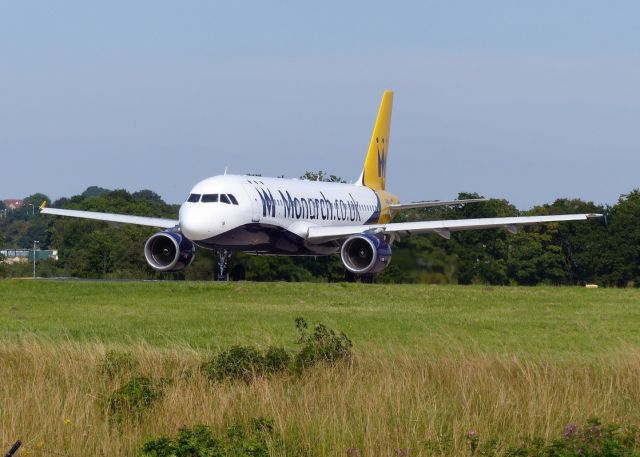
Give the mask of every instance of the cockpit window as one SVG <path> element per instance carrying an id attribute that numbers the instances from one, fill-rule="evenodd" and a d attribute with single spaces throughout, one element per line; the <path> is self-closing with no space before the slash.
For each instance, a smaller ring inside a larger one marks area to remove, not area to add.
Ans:
<path id="1" fill-rule="evenodd" d="M 202 197 L 201 202 L 205 203 L 209 203 L 218 202 L 218 194 L 204 194 Z"/>
<path id="2" fill-rule="evenodd" d="M 188 197 L 187 201 L 195 203 L 199 201 L 203 203 L 214 203 L 221 202 L 221 203 L 237 205 L 239 204 L 235 196 L 231 194 L 192 194 Z"/>

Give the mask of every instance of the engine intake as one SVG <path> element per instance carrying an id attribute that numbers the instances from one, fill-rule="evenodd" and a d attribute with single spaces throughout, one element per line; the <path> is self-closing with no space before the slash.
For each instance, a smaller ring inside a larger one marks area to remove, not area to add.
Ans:
<path id="1" fill-rule="evenodd" d="M 349 237 L 343 244 L 341 250 L 341 259 L 347 270 L 357 275 L 372 274 L 376 274 L 381 272 L 387 267 L 390 262 L 392 254 L 390 245 L 385 241 L 377 236 L 365 234 L 360 234 Z"/>
<path id="2" fill-rule="evenodd" d="M 173 231 L 163 231 L 153 235 L 146 241 L 144 249 L 145 257 L 149 265 L 157 271 L 168 272 L 180 271 L 190 265 L 195 256 L 195 245 L 180 233 Z"/>

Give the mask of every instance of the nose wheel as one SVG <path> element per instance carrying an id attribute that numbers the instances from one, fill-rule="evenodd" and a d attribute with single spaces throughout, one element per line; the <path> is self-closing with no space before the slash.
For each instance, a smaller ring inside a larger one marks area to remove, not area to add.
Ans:
<path id="1" fill-rule="evenodd" d="M 232 255 L 232 251 L 224 249 L 217 250 L 218 262 L 218 270 L 217 281 L 229 281 L 229 269 L 228 267 L 229 261 Z"/>

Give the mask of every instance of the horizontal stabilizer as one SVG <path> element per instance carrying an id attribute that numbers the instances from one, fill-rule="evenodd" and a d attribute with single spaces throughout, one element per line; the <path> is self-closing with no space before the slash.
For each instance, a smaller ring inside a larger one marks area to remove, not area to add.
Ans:
<path id="1" fill-rule="evenodd" d="M 471 203 L 484 202 L 489 200 L 485 198 L 479 198 L 477 199 L 467 199 L 444 201 L 435 200 L 433 201 L 428 201 L 416 202 L 404 204 L 392 204 L 388 206 L 394 210 L 402 210 L 422 208 L 426 208 L 444 206 L 450 206 L 466 204 Z"/>
<path id="2" fill-rule="evenodd" d="M 120 214 L 106 213 L 76 210 L 49 208 L 45 207 L 41 209 L 41 214 L 46 214 L 97 220 L 109 222 L 125 223 L 162 228 L 173 228 L 179 224 L 178 220 L 150 217 L 137 216 Z"/>

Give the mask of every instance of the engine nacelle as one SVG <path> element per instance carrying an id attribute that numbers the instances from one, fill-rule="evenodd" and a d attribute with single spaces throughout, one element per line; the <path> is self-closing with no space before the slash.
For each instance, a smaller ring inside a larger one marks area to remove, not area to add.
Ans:
<path id="1" fill-rule="evenodd" d="M 366 234 L 360 234 L 349 237 L 343 244 L 341 250 L 341 259 L 348 271 L 357 275 L 376 274 L 382 272 L 390 263 L 392 252 L 390 245 L 385 241 L 377 236 Z"/>
<path id="2" fill-rule="evenodd" d="M 150 266 L 156 270 L 164 272 L 171 272 L 180 271 L 190 265 L 195 256 L 195 245 L 180 233 L 173 231 L 163 231 L 153 235 L 146 241 L 144 249 L 145 258 Z"/>

